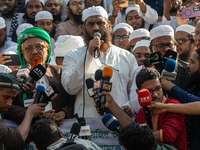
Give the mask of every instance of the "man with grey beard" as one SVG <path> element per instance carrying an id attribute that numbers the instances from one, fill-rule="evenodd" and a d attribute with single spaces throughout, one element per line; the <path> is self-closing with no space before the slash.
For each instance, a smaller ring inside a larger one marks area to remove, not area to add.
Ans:
<path id="1" fill-rule="evenodd" d="M 103 7 L 99 6 L 93 7 L 88 8 L 83 11 L 82 20 L 85 23 L 82 27 L 85 42 L 86 46 L 71 51 L 66 54 L 64 58 L 62 69 L 63 69 L 61 82 L 63 86 L 68 93 L 76 95 L 75 105 L 75 109 L 74 113 L 78 113 L 79 116 L 90 117 L 99 117 L 101 116 L 97 113 L 94 100 L 89 96 L 85 82 L 86 79 L 90 78 L 94 79 L 94 75 L 97 69 L 102 69 L 107 66 L 112 67 L 113 71 L 112 77 L 110 81 L 113 83 L 112 88 L 111 94 L 120 107 L 123 107 L 123 109 L 127 114 L 131 116 L 132 114 L 129 103 L 129 99 L 128 96 L 133 79 L 135 70 L 138 66 L 134 56 L 129 52 L 125 50 L 115 46 L 111 44 L 110 30 L 111 26 L 110 22 L 108 20 L 108 16 L 106 11 Z M 101 38 L 93 38 L 94 34 L 98 32 L 101 34 Z M 96 54 L 93 50 L 98 49 Z M 85 99 L 85 101 L 82 100 Z"/>

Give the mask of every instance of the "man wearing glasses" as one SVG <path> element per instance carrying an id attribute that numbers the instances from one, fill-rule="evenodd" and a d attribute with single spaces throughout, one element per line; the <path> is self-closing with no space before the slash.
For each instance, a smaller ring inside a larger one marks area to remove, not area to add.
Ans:
<path id="1" fill-rule="evenodd" d="M 182 25 L 176 28 L 175 37 L 175 39 L 177 43 L 177 51 L 179 55 L 179 58 L 182 60 L 186 62 L 190 62 L 189 61 L 192 55 L 196 49 L 196 48 L 193 37 L 191 33 L 193 33 L 195 29 L 196 28 L 192 26 L 187 24 L 183 24 L 185 25 Z"/>
<path id="2" fill-rule="evenodd" d="M 152 51 L 153 52 L 160 52 L 163 57 L 167 51 L 170 50 L 176 51 L 176 42 L 174 38 L 174 31 L 172 27 L 168 25 L 160 25 L 160 26 L 153 28 L 150 32 L 150 48 Z M 177 59 L 176 68 L 177 75 L 175 81 L 174 79 L 173 83 L 182 88 L 183 88 L 183 81 L 185 81 L 189 78 L 188 77 L 187 63 L 179 59 Z"/>
<path id="3" fill-rule="evenodd" d="M 153 129 L 152 129 L 154 137 L 158 143 L 166 143 L 172 145 L 178 149 L 179 150 L 187 150 L 187 145 L 186 126 L 185 115 L 165 112 L 160 114 L 154 115 L 156 114 L 151 114 L 151 118 Z M 163 94 L 162 86 L 160 80 L 160 75 L 158 71 L 154 69 L 150 68 L 145 68 L 140 71 L 136 77 L 136 82 L 138 89 L 137 88 L 137 93 L 142 89 L 148 89 L 151 95 L 152 100 L 153 104 L 155 102 L 168 104 L 167 103 L 181 104 L 177 100 L 173 99 L 166 98 Z M 144 115 L 144 110 L 141 108 L 138 113 L 135 119 L 135 121 L 142 124 L 146 123 L 145 114 Z"/>
<path id="4" fill-rule="evenodd" d="M 118 24 L 114 27 L 112 31 L 113 37 L 113 43 L 114 45 L 127 50 L 130 51 L 130 46 L 129 35 L 133 32 L 133 28 L 131 26 L 126 23 L 120 23 Z"/>
<path id="5" fill-rule="evenodd" d="M 58 25 L 56 29 L 56 33 L 54 37 L 56 41 L 60 35 L 82 35 L 82 31 L 80 27 L 81 23 L 82 25 L 82 19 L 81 21 L 82 15 L 82 13 L 85 7 L 83 0 L 69 0 L 69 1 L 66 8 L 69 13 L 70 19 Z"/>

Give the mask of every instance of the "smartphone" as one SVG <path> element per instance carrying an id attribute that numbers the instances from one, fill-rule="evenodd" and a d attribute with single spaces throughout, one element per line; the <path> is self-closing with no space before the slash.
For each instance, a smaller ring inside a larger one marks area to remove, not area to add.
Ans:
<path id="1" fill-rule="evenodd" d="M 179 10 L 181 18 L 182 19 L 191 18 L 200 16 L 200 7 L 198 6 L 193 6 L 191 7 L 180 9 Z"/>
<path id="2" fill-rule="evenodd" d="M 13 61 L 11 62 L 5 64 L 3 64 L 7 66 L 16 65 L 21 65 L 21 63 L 18 55 L 12 54 L 7 54 L 2 56 L 9 56 L 12 58 L 9 58 Z M 8 60 L 9 60 L 9 59 L 5 59 Z"/>
<path id="3" fill-rule="evenodd" d="M 0 14 L 4 14 L 8 13 L 8 10 L 7 5 L 0 5 Z"/>
<path id="4" fill-rule="evenodd" d="M 123 8 L 129 7 L 133 7 L 137 4 L 135 4 L 135 0 L 123 0 L 126 2 L 124 4 L 118 5 Z"/>

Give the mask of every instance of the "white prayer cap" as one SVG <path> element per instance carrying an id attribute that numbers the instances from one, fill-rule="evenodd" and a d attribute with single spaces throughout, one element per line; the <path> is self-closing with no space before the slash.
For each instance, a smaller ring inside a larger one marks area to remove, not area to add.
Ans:
<path id="1" fill-rule="evenodd" d="M 74 50 L 85 45 L 84 42 L 83 38 L 81 36 L 65 35 L 60 35 L 58 38 L 58 39 L 55 44 L 55 48 L 54 51 L 56 56 L 59 57 L 64 57 L 66 53 L 72 50 Z"/>
<path id="2" fill-rule="evenodd" d="M 0 73 L 9 73 L 13 71 L 7 66 L 0 64 Z"/>
<path id="3" fill-rule="evenodd" d="M 154 28 L 150 31 L 150 41 L 158 37 L 165 36 L 169 36 L 174 37 L 174 31 L 172 27 L 168 25 L 162 25 L 158 26 Z"/>
<path id="4" fill-rule="evenodd" d="M 25 0 L 25 5 L 26 7 L 27 3 L 31 0 Z M 44 4 L 44 0 L 39 0 L 43 5 L 44 6 L 45 2 Z"/>
<path id="5" fill-rule="evenodd" d="M 120 28 L 125 29 L 128 31 L 132 33 L 133 31 L 132 25 L 131 27 L 129 24 L 125 23 L 120 23 L 116 25 L 115 26 L 112 31 L 113 35 L 117 29 L 122 29 Z"/>
<path id="6" fill-rule="evenodd" d="M 108 19 L 108 15 L 106 10 L 101 6 L 95 6 L 97 7 L 94 6 L 92 7 L 90 7 L 86 9 L 85 8 L 82 14 L 82 20 L 84 23 L 86 19 L 91 16 L 99 15 L 104 17 Z"/>
<path id="7" fill-rule="evenodd" d="M 0 18 L 0 29 L 1 29 L 5 28 L 6 24 L 5 26 L 5 21 L 1 16 Z"/>
<path id="8" fill-rule="evenodd" d="M 183 24 L 185 25 L 181 25 L 176 28 L 176 32 L 181 31 L 182 31 L 186 32 L 190 34 L 195 31 L 195 27 L 187 24 Z"/>
<path id="9" fill-rule="evenodd" d="M 144 47 L 148 47 L 149 49 L 150 41 L 148 40 L 140 40 L 142 41 L 138 41 L 134 47 L 133 51 L 133 53 L 136 48 L 144 46 Z"/>
<path id="10" fill-rule="evenodd" d="M 16 30 L 17 38 L 21 32 L 29 28 L 34 27 L 32 24 L 28 23 L 24 23 L 20 25 L 19 25 Z"/>
<path id="11" fill-rule="evenodd" d="M 53 18 L 52 14 L 48 11 L 42 11 L 38 12 L 35 16 L 35 22 L 39 20 L 46 19 L 53 20 Z"/>
<path id="12" fill-rule="evenodd" d="M 131 33 L 129 37 L 129 41 L 133 40 L 132 39 L 144 37 L 150 37 L 150 34 L 148 30 L 143 28 L 142 28 L 135 30 Z"/>
<path id="13" fill-rule="evenodd" d="M 126 15 L 131 11 L 136 10 L 140 12 L 140 7 L 137 3 L 134 7 L 127 7 L 125 12 L 126 14 Z"/>
<path id="14" fill-rule="evenodd" d="M 47 1 L 49 0 L 44 0 L 44 5 Z M 58 0 L 57 1 L 60 3 L 60 1 Z"/>

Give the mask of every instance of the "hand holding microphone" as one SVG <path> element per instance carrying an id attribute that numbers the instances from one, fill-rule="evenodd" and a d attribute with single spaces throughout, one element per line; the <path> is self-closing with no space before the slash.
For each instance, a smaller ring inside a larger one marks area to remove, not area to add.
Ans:
<path id="1" fill-rule="evenodd" d="M 89 41 L 88 52 L 89 50 L 90 55 L 96 58 L 99 58 L 96 56 L 100 55 L 100 48 L 104 41 L 99 39 L 101 39 L 101 34 L 98 32 L 96 32 L 95 34 L 94 32 L 93 39 Z"/>

